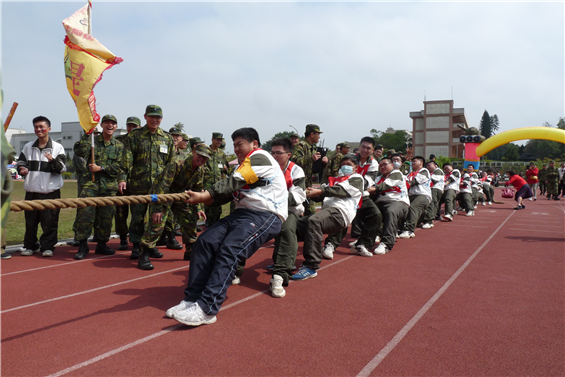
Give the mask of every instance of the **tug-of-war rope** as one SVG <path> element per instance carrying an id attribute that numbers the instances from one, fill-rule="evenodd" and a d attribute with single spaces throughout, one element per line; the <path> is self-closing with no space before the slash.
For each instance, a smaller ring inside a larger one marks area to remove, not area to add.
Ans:
<path id="1" fill-rule="evenodd" d="M 189 199 L 190 195 L 186 193 L 175 193 L 171 194 L 151 195 L 116 196 L 108 197 L 94 197 L 80 198 L 62 199 L 40 200 L 16 201 L 11 202 L 11 206 L 10 210 L 15 212 L 20 211 L 26 211 L 65 208 L 80 208 L 92 206 L 105 206 L 148 203 L 150 204 L 167 202 L 184 201 Z"/>

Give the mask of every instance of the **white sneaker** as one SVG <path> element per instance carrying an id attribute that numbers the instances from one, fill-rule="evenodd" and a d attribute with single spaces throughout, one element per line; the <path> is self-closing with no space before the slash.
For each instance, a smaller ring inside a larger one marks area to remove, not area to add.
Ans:
<path id="1" fill-rule="evenodd" d="M 430 229 L 434 227 L 434 225 L 430 223 L 425 223 L 424 225 L 423 223 L 422 229 Z"/>
<path id="2" fill-rule="evenodd" d="M 209 315 L 205 313 L 198 304 L 196 304 L 191 306 L 187 309 L 175 313 L 174 318 L 176 320 L 179 322 L 189 326 L 199 326 L 205 324 L 210 324 L 215 323 L 217 319 L 215 315 Z"/>
<path id="3" fill-rule="evenodd" d="M 492 202 L 490 201 L 489 200 L 488 205 L 492 205 Z"/>
<path id="4" fill-rule="evenodd" d="M 323 257 L 323 258 L 331 260 L 333 259 L 333 253 L 335 249 L 334 245 L 330 243 L 329 243 L 324 247 L 322 255 Z M 277 276 L 276 274 L 275 276 Z"/>
<path id="5" fill-rule="evenodd" d="M 486 206 L 486 203 L 485 202 L 481 202 L 482 207 L 483 206 Z"/>
<path id="6" fill-rule="evenodd" d="M 43 250 L 42 256 L 45 257 L 52 257 L 53 255 L 53 251 L 51 250 L 45 250 L 44 252 Z"/>
<path id="7" fill-rule="evenodd" d="M 451 215 L 453 216 L 457 215 L 457 211 L 455 210 L 453 210 Z"/>
<path id="8" fill-rule="evenodd" d="M 381 242 L 381 240 L 380 236 L 377 236 L 375 240 L 375 244 L 377 244 Z"/>
<path id="9" fill-rule="evenodd" d="M 474 209 L 477 209 L 478 206 L 476 205 L 475 204 Z"/>
<path id="10" fill-rule="evenodd" d="M 176 313 L 186 309 L 195 304 L 195 302 L 192 302 L 183 300 L 177 305 L 170 308 L 165 312 L 166 316 L 170 318 L 174 318 L 174 316 Z"/>
<path id="11" fill-rule="evenodd" d="M 448 221 L 453 221 L 453 216 L 449 214 L 447 214 L 442 217 Z"/>
<path id="12" fill-rule="evenodd" d="M 361 245 L 357 245 L 357 246 L 352 247 L 351 251 L 356 254 L 365 257 L 371 257 L 373 256 L 372 253 L 367 250 L 365 246 Z"/>
<path id="13" fill-rule="evenodd" d="M 286 293 L 284 288 L 283 285 L 283 279 L 281 276 L 277 275 L 273 275 L 272 279 L 270 281 L 270 288 L 272 297 L 279 298 L 280 298 L 284 297 Z"/>
<path id="14" fill-rule="evenodd" d="M 24 256 L 30 256 L 34 254 L 35 253 L 39 253 L 40 251 L 40 249 L 34 249 L 36 250 L 30 249 L 24 249 L 21 251 L 21 255 Z"/>
<path id="15" fill-rule="evenodd" d="M 416 235 L 413 232 L 405 231 L 399 235 L 400 240 L 401 239 L 406 239 L 414 237 Z"/>
<path id="16" fill-rule="evenodd" d="M 532 201 L 534 199 L 530 198 L 529 197 L 529 201 Z"/>
<path id="17" fill-rule="evenodd" d="M 400 237 L 398 233 L 396 235 L 396 239 L 398 239 Z"/>
<path id="18" fill-rule="evenodd" d="M 358 239 L 354 239 L 353 241 L 349 243 L 349 246 L 355 246 L 355 244 L 356 244 Z"/>
<path id="19" fill-rule="evenodd" d="M 467 217 L 471 217 L 474 216 L 474 211 L 472 210 L 473 211 L 469 211 L 466 215 Z"/>
<path id="20" fill-rule="evenodd" d="M 382 243 L 374 249 L 373 253 L 376 255 L 383 255 L 389 252 L 390 250 L 386 244 Z"/>
<path id="21" fill-rule="evenodd" d="M 241 278 L 236 276 L 232 281 L 232 285 L 239 285 L 241 281 L 240 279 Z"/>

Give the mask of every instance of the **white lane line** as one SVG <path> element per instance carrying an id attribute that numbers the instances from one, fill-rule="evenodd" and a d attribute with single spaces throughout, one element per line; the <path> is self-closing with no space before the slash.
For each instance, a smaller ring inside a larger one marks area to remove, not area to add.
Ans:
<path id="1" fill-rule="evenodd" d="M 60 371 L 50 375 L 47 377 L 56 377 L 61 376 L 97 362 L 114 355 L 159 337 L 177 329 L 184 327 L 186 325 L 178 324 L 167 328 L 161 331 L 148 336 L 123 346 L 107 352 L 98 356 Z M 223 311 L 253 299 L 267 293 L 271 289 L 266 289 L 234 302 L 227 305 L 223 305 L 219 311 Z M 346 257 L 320 268 L 319 270 L 331 267 L 354 257 L 354 255 Z M 293 283 L 292 279 L 289 283 Z"/>
<path id="2" fill-rule="evenodd" d="M 60 300 L 81 295 L 113 287 L 145 279 L 164 274 L 184 269 L 188 269 L 189 265 L 165 271 L 141 277 L 120 282 L 96 288 L 68 295 L 58 297 L 25 305 L 1 311 L 0 313 L 5 313 L 14 311 L 42 304 Z"/>
<path id="3" fill-rule="evenodd" d="M 25 270 L 17 271 L 1 274 L 0 275 L 2 277 L 26 272 L 30 272 L 49 268 L 65 266 L 68 266 L 76 263 L 87 262 L 100 259 L 106 258 L 113 257 L 118 255 L 129 254 L 132 252 L 131 251 L 127 252 L 116 253 L 112 255 L 103 256 L 91 258 L 80 260 L 74 260 L 69 262 L 65 262 L 57 264 L 46 266 L 35 268 Z"/>
<path id="4" fill-rule="evenodd" d="M 431 307 L 442 295 L 478 254 L 490 241 L 506 223 L 515 212 L 511 212 L 509 216 L 504 221 L 485 241 L 465 262 L 450 278 L 432 297 L 388 343 L 359 373 L 356 377 L 368 377 L 386 357 L 402 340 L 412 328 L 426 313 Z"/>

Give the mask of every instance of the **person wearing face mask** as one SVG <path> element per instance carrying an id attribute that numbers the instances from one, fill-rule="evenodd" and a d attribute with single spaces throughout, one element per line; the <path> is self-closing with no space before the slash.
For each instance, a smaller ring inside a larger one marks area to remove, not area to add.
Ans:
<path id="1" fill-rule="evenodd" d="M 409 210 L 410 204 L 405 178 L 400 171 L 394 168 L 392 159 L 386 157 L 381 160 L 379 164 L 380 175 L 375 184 L 371 189 L 377 195 L 376 204 L 382 216 L 382 223 L 383 227 L 381 241 L 373 253 L 379 255 L 385 254 L 392 250 L 396 240 L 399 224 L 402 224 Z"/>
<path id="2" fill-rule="evenodd" d="M 443 218 L 448 221 L 453 221 L 454 205 L 455 199 L 460 190 L 460 185 L 461 175 L 458 169 L 453 169 L 452 164 L 446 163 L 442 166 L 445 173 L 444 180 L 444 191 L 441 199 L 439 204 L 440 208 L 442 203 L 445 203 L 444 215 Z"/>
<path id="3" fill-rule="evenodd" d="M 420 218 L 424 216 L 426 210 L 432 199 L 430 184 L 430 172 L 424 167 L 425 159 L 420 156 L 415 156 L 412 160 L 413 171 L 407 176 L 407 185 L 409 185 L 408 193 L 410 202 L 410 206 L 403 231 L 399 236 L 399 238 L 403 239 L 416 237 L 414 232 L 416 225 L 420 222 Z"/>
<path id="4" fill-rule="evenodd" d="M 304 241 L 303 252 L 305 260 L 302 266 L 296 274 L 292 276 L 292 280 L 304 280 L 316 277 L 322 258 L 323 234 L 336 233 L 349 226 L 355 216 L 356 210 L 362 197 L 363 189 L 363 177 L 356 172 L 357 166 L 356 155 L 348 154 L 343 157 L 339 178 L 330 177 L 328 185 L 323 185 L 318 189 L 308 187 L 307 196 L 312 199 L 323 200 L 322 209 L 315 214 L 302 217 L 297 224 L 297 238 Z"/>
<path id="5" fill-rule="evenodd" d="M 356 173 L 360 174 L 364 179 L 364 184 L 363 199 L 357 211 L 351 227 L 351 236 L 357 240 L 350 243 L 351 251 L 355 254 L 371 258 L 372 254 L 369 250 L 374 244 L 376 239 L 378 230 L 380 226 L 378 209 L 374 203 L 370 198 L 369 188 L 374 185 L 374 181 L 378 173 L 378 163 L 373 156 L 375 142 L 372 137 L 368 136 L 362 138 L 360 142 L 359 153 L 356 154 L 357 161 Z M 347 232 L 346 228 L 339 232 L 328 236 L 325 242 L 325 247 L 323 253 L 324 258 L 329 259 L 333 259 L 333 252 L 341 243 Z"/>

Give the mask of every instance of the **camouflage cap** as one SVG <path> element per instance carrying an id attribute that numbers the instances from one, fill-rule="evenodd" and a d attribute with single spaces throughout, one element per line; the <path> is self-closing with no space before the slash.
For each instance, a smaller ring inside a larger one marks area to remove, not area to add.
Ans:
<path id="1" fill-rule="evenodd" d="M 548 163 L 556 163 L 554 162 L 556 161 L 552 160 Z"/>
<path id="2" fill-rule="evenodd" d="M 390 156 L 394 154 L 398 154 L 397 153 L 394 149 L 391 149 L 387 151 L 387 156 Z"/>
<path id="3" fill-rule="evenodd" d="M 213 132 L 212 135 L 212 139 L 223 139 L 223 134 L 218 132 Z"/>
<path id="4" fill-rule="evenodd" d="M 299 135 L 298 134 L 293 132 L 289 137 L 290 138 L 299 138 Z"/>
<path id="5" fill-rule="evenodd" d="M 202 143 L 202 140 L 198 137 L 194 137 L 189 139 L 189 143 L 191 147 L 192 149 L 193 147 L 193 146 L 197 144 Z"/>
<path id="6" fill-rule="evenodd" d="M 312 132 L 323 133 L 320 130 L 319 126 L 315 124 L 307 124 L 306 127 L 306 133 Z"/>
<path id="7" fill-rule="evenodd" d="M 377 150 L 383 150 L 383 148 L 382 144 L 377 144 L 379 145 L 376 145 L 374 149 Z"/>
<path id="8" fill-rule="evenodd" d="M 225 149 L 226 145 L 225 139 L 222 139 L 222 142 L 219 148 L 221 149 Z"/>
<path id="9" fill-rule="evenodd" d="M 132 123 L 130 124 L 134 124 L 138 126 L 141 126 L 141 122 L 140 119 L 134 116 L 127 117 L 126 124 Z"/>
<path id="10" fill-rule="evenodd" d="M 107 114 L 109 115 L 104 115 L 101 121 L 101 123 L 103 123 L 108 120 L 112 121 L 116 123 L 117 123 L 117 120 L 115 116 L 113 115 Z"/>
<path id="11" fill-rule="evenodd" d="M 210 155 L 211 151 L 209 147 L 205 145 L 201 144 L 198 144 L 194 146 L 193 151 L 195 151 L 197 154 L 207 158 L 210 158 Z"/>
<path id="12" fill-rule="evenodd" d="M 187 135 L 183 133 L 180 135 L 182 136 L 182 140 L 188 142 L 189 140 L 189 139 L 188 135 Z"/>
<path id="13" fill-rule="evenodd" d="M 157 116 L 161 117 L 163 116 L 161 107 L 157 105 L 148 105 L 146 108 L 145 115 L 150 116 Z"/>
<path id="14" fill-rule="evenodd" d="M 339 145 L 341 145 L 341 148 L 351 148 L 350 143 L 348 142 L 343 142 Z"/>
<path id="15" fill-rule="evenodd" d="M 169 129 L 169 133 L 172 135 L 178 136 L 182 136 L 182 134 L 183 134 L 181 130 L 175 127 L 173 127 Z"/>

